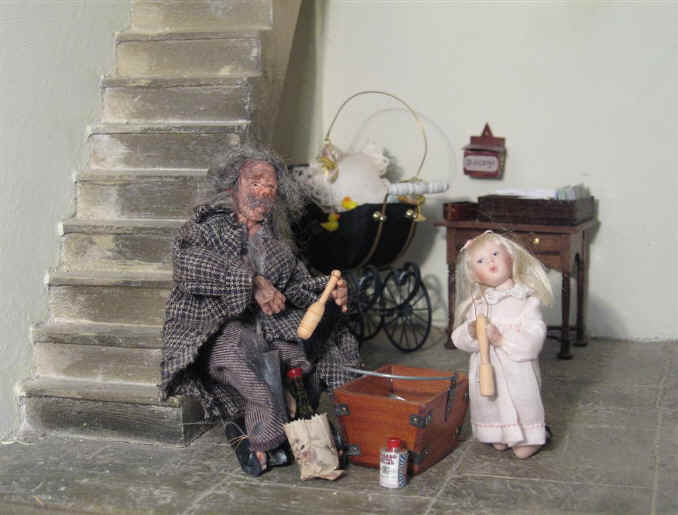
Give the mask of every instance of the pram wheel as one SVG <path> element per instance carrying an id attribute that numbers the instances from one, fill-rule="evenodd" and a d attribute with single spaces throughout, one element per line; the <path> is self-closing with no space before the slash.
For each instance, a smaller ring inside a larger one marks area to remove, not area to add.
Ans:
<path id="1" fill-rule="evenodd" d="M 389 340 L 395 347 L 404 352 L 411 352 L 420 348 L 424 343 L 430 331 L 432 314 L 429 296 L 425 286 L 421 280 L 419 269 L 415 263 L 407 262 L 402 269 L 394 269 L 386 277 L 381 296 L 381 311 L 383 328 Z"/>
<path id="2" fill-rule="evenodd" d="M 358 339 L 359 343 L 369 340 L 376 336 L 381 329 L 384 321 L 378 312 L 369 311 L 365 313 L 352 315 L 347 320 L 348 327 L 352 334 Z"/>
<path id="3" fill-rule="evenodd" d="M 381 282 L 379 273 L 376 267 L 369 265 L 362 269 L 360 274 L 350 270 L 345 276 L 348 284 L 349 292 L 348 326 L 355 337 L 361 342 L 371 339 L 380 331 L 383 320 L 378 310 L 372 309 L 378 301 L 381 289 Z"/>

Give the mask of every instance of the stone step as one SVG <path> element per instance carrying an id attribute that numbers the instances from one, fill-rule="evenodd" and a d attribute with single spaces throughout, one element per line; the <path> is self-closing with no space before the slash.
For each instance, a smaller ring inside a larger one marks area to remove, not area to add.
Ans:
<path id="1" fill-rule="evenodd" d="M 32 340 L 37 343 L 46 342 L 61 344 L 105 346 L 121 348 L 158 349 L 162 348 L 161 331 L 161 325 L 100 324 L 94 323 L 47 323 L 37 325 L 32 328 Z"/>
<path id="2" fill-rule="evenodd" d="M 163 323 L 165 306 L 172 284 L 172 273 L 168 271 L 124 271 L 110 272 L 94 270 L 70 271 L 57 270 L 49 274 L 47 279 L 50 322 L 89 322 L 123 324 L 159 325 Z"/>
<path id="3" fill-rule="evenodd" d="M 89 168 L 102 169 L 124 169 L 155 168 L 160 169 L 207 168 L 217 155 L 222 154 L 230 147 L 238 145 L 247 138 L 250 126 L 249 120 L 236 122 L 179 124 L 104 124 L 90 128 L 89 140 L 90 150 Z"/>
<path id="4" fill-rule="evenodd" d="M 34 345 L 36 370 L 37 374 L 41 376 L 97 381 L 130 382 L 128 383 L 157 385 L 160 381 L 160 374 L 161 350 L 153 349 L 117 348 L 113 347 L 89 345 L 59 344 L 48 342 L 39 342 Z"/>
<path id="5" fill-rule="evenodd" d="M 175 32 L 154 34 L 126 32 L 117 34 L 116 51 L 116 71 L 118 77 L 147 78 L 155 77 L 164 78 L 189 77 L 221 77 L 245 73 L 258 73 L 262 71 L 262 48 L 259 32 L 250 30 L 230 32 Z"/>
<path id="6" fill-rule="evenodd" d="M 160 170 L 120 172 L 113 170 L 84 172 L 76 178 L 76 209 L 77 217 L 83 219 L 154 218 L 185 218 L 190 210 L 206 192 L 206 169 L 184 170 Z"/>
<path id="7" fill-rule="evenodd" d="M 95 220 L 72 218 L 61 223 L 62 243 L 62 267 L 63 271 L 76 270 L 86 270 L 133 269 L 139 271 L 167 271 L 171 269 L 171 254 L 174 237 L 185 220 L 181 219 L 170 220 L 145 219 Z"/>
<path id="8" fill-rule="evenodd" d="M 25 429 L 41 431 L 56 431 L 86 437 L 119 440 L 128 440 L 186 445 L 211 426 L 202 423 L 202 409 L 196 400 L 182 397 L 171 398 L 166 402 L 160 401 L 160 393 L 156 386 L 150 385 L 79 380 L 45 377 L 38 377 L 24 381 L 19 387 Z"/>
<path id="9" fill-rule="evenodd" d="M 110 123 L 149 122 L 235 121 L 251 119 L 253 110 L 255 85 L 258 75 L 244 74 L 238 77 L 202 79 L 145 79 L 105 78 L 102 83 L 103 91 L 103 120 Z"/>
<path id="10" fill-rule="evenodd" d="M 131 0 L 131 27 L 135 30 L 141 32 L 188 31 L 211 30 L 224 30 L 245 26 L 271 28 L 273 21 L 273 11 L 272 0 L 192 0 L 188 3 L 184 0 Z"/>
<path id="11" fill-rule="evenodd" d="M 35 351 L 37 372 L 38 376 L 46 376 L 99 381 L 128 382 L 154 385 L 160 383 L 161 339 L 161 326 L 145 326 L 114 324 L 62 324 L 47 324 L 35 328 L 32 332 Z"/>

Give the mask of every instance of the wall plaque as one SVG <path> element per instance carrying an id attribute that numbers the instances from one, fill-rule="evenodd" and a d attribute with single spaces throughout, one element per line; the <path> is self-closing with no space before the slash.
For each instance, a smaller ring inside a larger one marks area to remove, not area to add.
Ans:
<path id="1" fill-rule="evenodd" d="M 501 178 L 504 170 L 506 157 L 505 138 L 501 137 L 494 137 L 488 123 L 487 122 L 481 136 L 471 136 L 470 143 L 464 146 L 464 155 L 463 166 L 465 174 L 475 178 Z"/>

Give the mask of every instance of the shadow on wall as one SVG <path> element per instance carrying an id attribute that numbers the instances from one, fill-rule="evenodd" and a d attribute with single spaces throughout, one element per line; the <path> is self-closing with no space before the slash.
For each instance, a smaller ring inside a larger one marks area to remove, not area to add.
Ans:
<path id="1" fill-rule="evenodd" d="M 629 330 L 624 318 L 620 316 L 615 308 L 613 299 L 604 298 L 589 291 L 586 310 L 588 316 L 586 320 L 587 333 L 590 337 L 629 340 Z"/>
<path id="2" fill-rule="evenodd" d="M 419 264 L 430 262 L 433 249 L 436 244 L 446 249 L 446 230 L 441 227 L 435 227 L 432 223 L 443 220 L 443 203 L 450 201 L 450 194 L 454 195 L 454 182 L 460 172 L 457 168 L 457 164 L 455 146 L 443 129 L 431 119 L 417 112 L 417 115 L 423 124 L 427 135 L 429 154 L 434 148 L 436 153 L 446 156 L 447 168 L 447 173 L 442 174 L 438 173 L 434 176 L 428 175 L 425 163 L 419 176 L 424 180 L 447 181 L 450 185 L 450 190 L 443 194 L 427 196 L 426 200 L 421 209 L 426 221 L 419 223 L 416 234 L 408 250 L 398 261 L 395 265 L 400 267 L 405 262 L 410 261 Z M 430 299 L 433 312 L 433 324 L 446 327 L 447 323 L 448 303 L 447 266 L 444 260 L 440 265 L 440 269 L 428 274 L 422 273 L 422 280 L 426 286 Z M 398 179 L 408 178 L 417 173 L 415 169 L 402 172 Z M 444 148 L 436 148 L 437 144 Z"/>
<path id="3" fill-rule="evenodd" d="M 613 300 L 604 298 L 592 292 L 589 287 L 585 307 L 585 323 L 586 333 L 589 338 L 629 339 L 628 334 L 628 327 L 624 319 L 620 316 L 615 308 Z M 554 303 L 549 307 L 543 307 L 545 322 L 550 326 L 560 326 L 562 321 L 562 284 L 560 274 L 552 271 L 549 275 L 554 293 Z M 577 289 L 575 280 L 570 278 L 570 303 L 569 320 L 571 329 L 575 328 L 577 317 Z"/>
<path id="4" fill-rule="evenodd" d="M 305 163 L 318 151 L 314 145 L 319 145 L 321 141 L 315 141 L 315 136 L 321 137 L 321 123 L 322 89 L 318 85 L 320 59 L 319 52 L 320 47 L 319 40 L 325 30 L 326 20 L 326 1 L 304 0 L 301 5 L 293 42 L 284 86 L 280 101 L 280 108 L 274 129 L 273 146 L 288 163 Z"/>
<path id="5" fill-rule="evenodd" d="M 450 200 L 450 195 L 455 195 L 454 186 L 455 179 L 459 177 L 461 172 L 457 169 L 456 153 L 455 146 L 448 136 L 436 122 L 420 113 L 416 113 L 424 125 L 427 136 L 429 153 L 433 151 L 440 155 L 445 155 L 447 163 L 447 174 L 436 173 L 435 177 L 427 173 L 425 163 L 419 176 L 423 180 L 445 181 L 450 184 L 450 188 L 446 193 L 428 196 L 422 207 L 422 214 L 426 217 L 426 221 L 419 224 L 416 235 L 410 247 L 403 258 L 404 261 L 413 261 L 420 264 L 428 261 L 435 242 L 440 239 L 445 246 L 446 236 L 444 228 L 437 228 L 432 224 L 436 221 L 441 221 L 443 217 L 443 204 Z M 433 149 L 432 141 L 443 145 L 442 149 Z M 416 169 L 404 174 L 404 178 L 410 177 L 416 173 Z M 443 262 L 444 269 L 440 273 L 440 277 L 447 276 L 447 269 Z M 443 285 L 444 291 L 448 288 Z"/>

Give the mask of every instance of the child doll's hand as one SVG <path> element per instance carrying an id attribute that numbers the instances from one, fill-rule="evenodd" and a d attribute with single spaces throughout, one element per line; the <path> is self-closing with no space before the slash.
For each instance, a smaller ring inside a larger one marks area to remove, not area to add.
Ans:
<path id="1" fill-rule="evenodd" d="M 477 337 L 476 325 L 476 321 L 475 320 L 468 322 L 468 332 L 471 337 L 474 341 Z"/>
<path id="2" fill-rule="evenodd" d="M 502 347 L 502 340 L 503 336 L 496 326 L 491 323 L 487 325 L 486 331 L 489 342 L 493 345 L 497 347 Z"/>
<path id="3" fill-rule="evenodd" d="M 489 322 L 486 327 L 486 334 L 489 342 L 494 345 L 498 347 L 502 346 L 502 335 L 498 328 Z M 476 321 L 475 320 L 468 323 L 468 332 L 472 339 L 477 339 Z"/>

